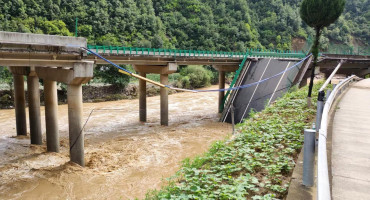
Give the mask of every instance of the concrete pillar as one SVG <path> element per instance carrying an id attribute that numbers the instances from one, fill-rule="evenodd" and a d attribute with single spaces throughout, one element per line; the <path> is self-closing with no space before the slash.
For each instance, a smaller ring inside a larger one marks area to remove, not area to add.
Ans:
<path id="1" fill-rule="evenodd" d="M 82 111 L 83 107 L 82 103 L 82 84 L 78 85 L 68 85 L 67 93 L 68 107 L 69 132 L 70 155 L 71 161 L 76 163 L 84 167 L 84 134 L 82 128 Z"/>
<path id="2" fill-rule="evenodd" d="M 58 121 L 58 115 L 57 117 L 58 109 L 57 89 L 57 85 L 56 81 L 44 80 L 45 112 L 46 129 L 46 133 L 47 151 L 52 152 L 59 152 L 59 148 L 60 144 L 59 142 Z"/>
<path id="3" fill-rule="evenodd" d="M 168 126 L 168 92 L 167 88 L 162 88 L 161 86 L 160 91 L 160 115 L 161 125 Z M 160 80 L 161 84 L 168 85 L 168 74 L 161 74 L 160 76 Z"/>
<path id="4" fill-rule="evenodd" d="M 24 86 L 24 82 L 23 75 L 17 75 L 13 74 L 14 86 L 14 93 L 15 103 L 14 101 L 15 107 L 16 123 L 16 127 L 17 135 L 27 135 L 26 115 L 25 106 L 25 99 Z"/>
<path id="5" fill-rule="evenodd" d="M 146 100 L 146 81 L 140 79 L 139 82 L 139 117 L 141 122 L 146 122 L 147 118 Z M 146 73 L 143 72 L 139 72 L 139 75 L 143 77 L 146 77 Z"/>
<path id="6" fill-rule="evenodd" d="M 219 89 L 224 89 L 225 87 L 225 71 L 219 71 Z M 218 109 L 219 113 L 222 113 L 221 105 L 223 104 L 223 100 L 225 95 L 225 92 L 224 91 L 220 91 L 219 94 L 219 98 Z"/>
<path id="7" fill-rule="evenodd" d="M 35 144 L 40 145 L 42 144 L 42 139 L 40 109 L 40 99 L 39 82 L 39 78 L 36 76 L 27 76 L 28 94 L 29 115 L 30 134 L 31 144 Z"/>

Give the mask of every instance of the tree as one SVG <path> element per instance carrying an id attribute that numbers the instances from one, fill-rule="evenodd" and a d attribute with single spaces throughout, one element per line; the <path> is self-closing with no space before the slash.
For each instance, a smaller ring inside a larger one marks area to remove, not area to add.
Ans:
<path id="1" fill-rule="evenodd" d="M 312 89 L 313 85 L 314 74 L 314 70 L 317 64 L 317 60 L 319 51 L 320 39 L 321 32 L 323 28 L 328 26 L 336 21 L 344 10 L 345 0 L 303 0 L 300 9 L 300 15 L 302 19 L 306 24 L 315 29 L 316 34 L 314 43 L 311 49 L 311 51 L 314 57 L 314 61 L 313 66 L 311 72 L 311 78 L 309 87 L 308 98 L 311 98 Z"/>
<path id="2" fill-rule="evenodd" d="M 104 83 L 115 85 L 117 87 L 121 88 L 122 91 L 128 84 L 130 80 L 130 77 L 126 75 L 119 73 L 117 69 L 111 65 L 97 65 L 94 70 L 94 74 L 95 78 L 101 79 Z M 126 68 L 126 66 L 122 66 L 120 67 Z"/>

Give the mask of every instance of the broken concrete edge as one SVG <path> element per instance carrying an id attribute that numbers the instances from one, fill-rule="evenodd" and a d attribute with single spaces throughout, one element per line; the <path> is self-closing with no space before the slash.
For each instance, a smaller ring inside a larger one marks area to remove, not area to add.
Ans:
<path id="1" fill-rule="evenodd" d="M 86 38 L 80 37 L 61 36 L 53 35 L 36 34 L 26 33 L 8 32 L 0 31 L 0 43 L 9 44 L 21 44 L 48 46 L 55 46 L 76 47 L 87 47 L 87 42 Z"/>

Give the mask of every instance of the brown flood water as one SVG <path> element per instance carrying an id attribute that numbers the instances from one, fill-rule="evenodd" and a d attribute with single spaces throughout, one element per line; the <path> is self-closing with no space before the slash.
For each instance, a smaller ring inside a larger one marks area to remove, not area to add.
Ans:
<path id="1" fill-rule="evenodd" d="M 169 96 L 169 127 L 159 126 L 159 96 L 147 98 L 148 123 L 138 123 L 138 100 L 124 100 L 111 102 L 93 103 L 84 103 L 84 122 L 89 115 L 92 109 L 101 109 L 93 112 L 85 128 L 85 155 L 86 167 L 84 168 L 69 162 L 68 141 L 67 105 L 59 105 L 59 124 L 61 147 L 61 153 L 47 153 L 45 142 L 45 128 L 44 107 L 41 108 L 44 145 L 38 146 L 30 145 L 29 137 L 16 137 L 14 110 L 0 110 L 0 199 L 125 199 L 144 198 L 147 191 L 153 189 L 159 189 L 164 183 L 164 179 L 174 174 L 179 168 L 183 159 L 187 157 L 193 157 L 206 151 L 212 142 L 226 138 L 231 132 L 231 125 L 218 122 L 217 105 L 218 93 L 180 93 Z"/>

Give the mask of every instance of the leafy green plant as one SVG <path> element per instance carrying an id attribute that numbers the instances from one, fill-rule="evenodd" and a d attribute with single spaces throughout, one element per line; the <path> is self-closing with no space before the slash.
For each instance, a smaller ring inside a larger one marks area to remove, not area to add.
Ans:
<path id="1" fill-rule="evenodd" d="M 191 89 L 196 88 L 198 88 L 208 86 L 211 84 L 211 79 L 212 81 L 213 77 L 212 71 L 208 70 L 201 66 L 191 66 L 193 65 L 186 67 L 181 69 L 180 72 L 181 77 L 177 84 L 178 87 Z"/>
<path id="2" fill-rule="evenodd" d="M 220 141 L 213 144 L 208 152 L 201 156 L 191 159 L 184 159 L 182 168 L 174 176 L 169 179 L 169 184 L 158 191 L 149 191 L 145 199 L 264 199 L 271 199 L 282 198 L 286 195 L 290 180 L 289 177 L 295 165 L 294 161 L 302 147 L 303 141 L 303 131 L 304 127 L 309 125 L 314 117 L 315 112 L 315 108 L 308 108 L 305 98 L 307 90 L 307 86 L 303 89 L 296 89 L 291 92 L 286 94 L 261 112 L 252 112 L 249 118 L 242 123 L 237 125 L 237 130 L 239 134 L 232 140 L 227 142 Z M 315 85 L 314 89 L 317 91 L 320 85 Z"/>
<path id="3" fill-rule="evenodd" d="M 0 83 L 5 83 L 10 87 L 8 88 L 12 89 L 13 83 L 13 77 L 11 72 L 5 67 L 0 67 Z"/>
<path id="4" fill-rule="evenodd" d="M 122 88 L 123 89 L 127 86 L 130 80 L 130 77 L 126 75 L 124 75 L 118 72 L 118 71 L 115 67 L 108 65 L 97 65 L 94 70 L 94 74 L 95 78 L 101 79 L 102 82 L 114 85 Z"/>

